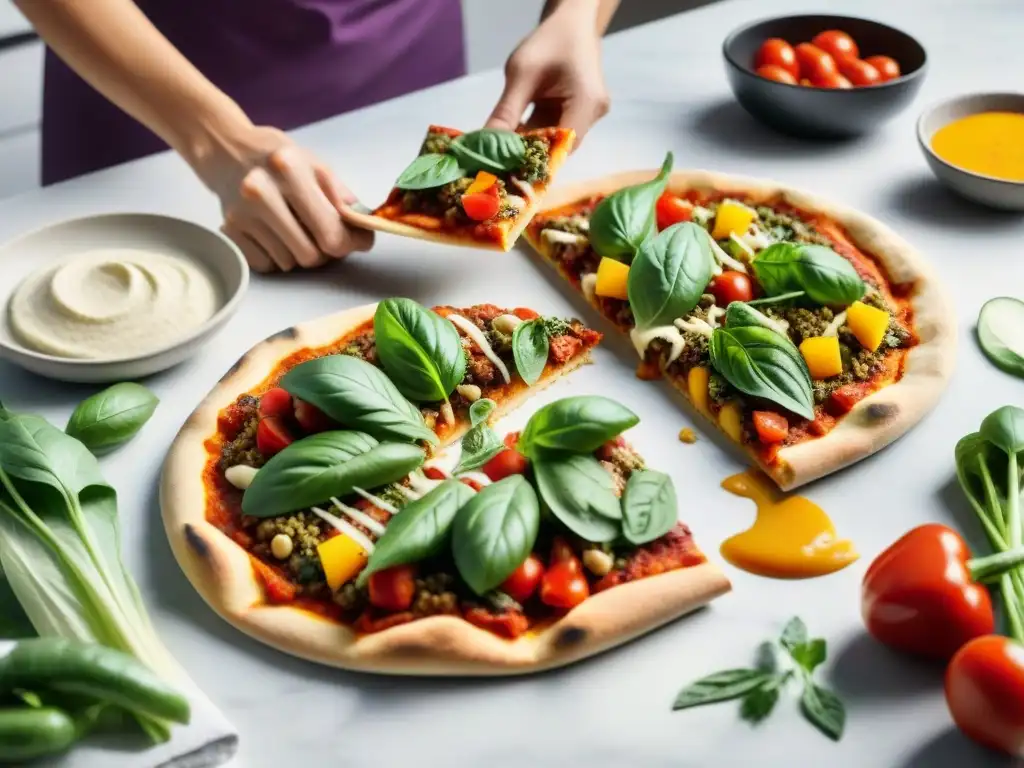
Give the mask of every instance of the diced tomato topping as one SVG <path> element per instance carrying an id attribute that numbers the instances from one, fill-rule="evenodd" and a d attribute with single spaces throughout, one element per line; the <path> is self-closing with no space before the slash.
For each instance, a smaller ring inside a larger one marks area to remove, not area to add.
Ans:
<path id="1" fill-rule="evenodd" d="M 827 425 L 820 419 L 815 419 L 809 423 L 808 428 L 811 433 L 817 436 L 821 436 L 827 433 L 828 429 Z"/>
<path id="2" fill-rule="evenodd" d="M 447 477 L 443 471 L 436 467 L 424 467 L 422 471 L 425 477 L 432 480 L 445 480 Z"/>
<path id="3" fill-rule="evenodd" d="M 785 416 L 771 411 L 754 411 L 752 416 L 755 429 L 759 439 L 762 443 L 769 444 L 777 443 L 785 440 L 788 435 L 789 429 L 788 421 Z"/>
<path id="4" fill-rule="evenodd" d="M 661 379 L 661 370 L 658 361 L 646 358 L 637 365 L 636 374 L 637 379 L 648 381 Z"/>
<path id="5" fill-rule="evenodd" d="M 291 416 L 293 408 L 292 397 L 287 391 L 279 387 L 268 390 L 260 399 L 259 413 L 262 417 L 281 416 Z"/>
<path id="6" fill-rule="evenodd" d="M 518 443 L 519 438 L 520 434 L 518 431 L 514 431 L 507 434 L 504 439 L 504 444 L 507 448 L 511 449 L 515 449 Z"/>
<path id="7" fill-rule="evenodd" d="M 518 307 L 513 309 L 512 314 L 524 321 L 528 321 L 539 317 L 539 314 L 535 311 L 531 309 L 523 307 Z"/>
<path id="8" fill-rule="evenodd" d="M 253 544 L 253 538 L 245 532 L 240 530 L 232 532 L 231 537 L 238 545 L 247 550 L 251 548 Z"/>
<path id="9" fill-rule="evenodd" d="M 474 607 L 467 610 L 464 615 L 465 620 L 474 625 L 509 639 L 514 639 L 526 632 L 529 627 L 529 621 L 525 615 L 517 611 L 508 611 L 498 614 L 494 614 L 481 607 Z"/>
<path id="10" fill-rule="evenodd" d="M 236 404 L 232 404 L 218 415 L 218 430 L 230 440 L 236 438 L 249 417 L 249 412 Z"/>
<path id="11" fill-rule="evenodd" d="M 266 456 L 275 455 L 292 443 L 295 439 L 290 433 L 283 419 L 278 416 L 263 417 L 258 424 L 256 437 L 258 450 Z"/>
<path id="12" fill-rule="evenodd" d="M 353 626 L 357 633 L 368 634 L 383 631 L 390 628 L 413 621 L 416 617 L 412 612 L 408 611 L 379 616 L 368 610 L 361 613 Z"/>
<path id="13" fill-rule="evenodd" d="M 475 221 L 486 221 L 494 217 L 500 209 L 500 198 L 496 184 L 489 189 L 483 192 L 462 195 L 461 200 L 464 211 L 469 218 Z"/>
<path id="14" fill-rule="evenodd" d="M 471 478 L 465 477 L 461 477 L 459 482 L 461 482 L 474 490 L 478 492 L 482 490 L 484 486 L 477 481 Z"/>
<path id="15" fill-rule="evenodd" d="M 369 579 L 369 598 L 370 604 L 377 608 L 395 612 L 408 610 L 412 604 L 415 593 L 415 567 L 411 564 L 392 567 L 372 574 Z"/>
<path id="16" fill-rule="evenodd" d="M 534 594 L 538 587 L 545 570 L 542 561 L 535 554 L 530 554 L 527 558 L 501 585 L 501 590 L 520 603 L 524 603 Z"/>
<path id="17" fill-rule="evenodd" d="M 253 567 L 264 587 L 268 601 L 272 603 L 285 603 L 293 601 L 297 593 L 297 587 L 270 566 L 256 558 L 252 556 Z"/>
<path id="18" fill-rule="evenodd" d="M 626 446 L 627 442 L 624 436 L 620 435 L 607 441 L 600 447 L 596 453 L 598 459 L 611 461 L 612 457 L 613 451 Z"/>
<path id="19" fill-rule="evenodd" d="M 829 411 L 836 415 L 842 415 L 849 412 L 858 401 L 857 392 L 851 388 L 840 387 L 833 391 L 829 397 Z"/>
<path id="20" fill-rule="evenodd" d="M 551 607 L 562 609 L 571 609 L 586 600 L 590 594 L 588 582 L 582 573 L 569 562 L 560 562 L 551 566 L 543 575 L 541 582 L 539 595 L 542 602 Z"/>
<path id="21" fill-rule="evenodd" d="M 294 403 L 294 414 L 297 422 L 305 433 L 312 434 L 329 430 L 336 426 L 335 422 L 320 409 L 302 400 L 295 398 Z"/>
<path id="22" fill-rule="evenodd" d="M 664 192 L 658 200 L 656 206 L 656 215 L 658 230 L 663 230 L 677 223 L 690 221 L 692 217 L 693 205 L 681 197 Z"/>
<path id="23" fill-rule="evenodd" d="M 484 464 L 481 470 L 491 481 L 496 482 L 512 475 L 524 474 L 528 466 L 527 458 L 514 449 L 506 448 Z"/>
<path id="24" fill-rule="evenodd" d="M 580 351 L 583 346 L 583 341 L 573 336 L 563 335 L 552 338 L 550 342 L 549 356 L 554 364 L 560 364 L 565 362 L 574 357 Z"/>

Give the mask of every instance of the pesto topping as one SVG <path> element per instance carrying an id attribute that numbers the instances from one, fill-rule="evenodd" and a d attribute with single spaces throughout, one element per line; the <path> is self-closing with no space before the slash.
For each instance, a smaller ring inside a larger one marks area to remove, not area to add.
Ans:
<path id="1" fill-rule="evenodd" d="M 530 183 L 547 182 L 549 175 L 548 165 L 550 154 L 550 148 L 547 141 L 539 137 L 526 137 L 527 148 L 526 155 L 519 177 Z"/>

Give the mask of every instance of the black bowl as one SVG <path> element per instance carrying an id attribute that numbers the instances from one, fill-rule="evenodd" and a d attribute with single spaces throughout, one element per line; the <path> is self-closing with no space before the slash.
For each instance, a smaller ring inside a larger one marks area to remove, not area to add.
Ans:
<path id="1" fill-rule="evenodd" d="M 847 138 L 868 132 L 896 115 L 911 102 L 922 84 L 928 66 L 925 49 L 913 38 L 900 30 L 872 20 L 834 15 L 800 15 L 757 21 L 729 34 L 722 47 L 731 88 L 741 106 L 754 117 L 778 131 L 804 138 Z M 889 55 L 901 65 L 902 76 L 884 83 L 850 89 L 829 89 L 780 83 L 761 77 L 754 72 L 754 61 L 757 51 L 765 40 L 776 37 L 789 41 L 794 47 L 801 42 L 810 42 L 815 35 L 830 28 L 847 32 L 858 44 L 862 59 L 874 55 Z"/>

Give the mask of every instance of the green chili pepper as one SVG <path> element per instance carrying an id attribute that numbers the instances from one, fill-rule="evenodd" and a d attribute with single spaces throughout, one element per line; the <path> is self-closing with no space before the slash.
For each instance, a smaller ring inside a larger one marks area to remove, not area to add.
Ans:
<path id="1" fill-rule="evenodd" d="M 20 641 L 12 652 L 0 660 L 0 694 L 18 689 L 33 691 L 42 694 L 47 691 L 59 694 L 79 695 L 101 702 L 113 704 L 132 712 L 183 724 L 189 722 L 190 706 L 186 698 L 165 683 L 140 662 L 127 654 L 102 646 L 76 643 L 60 638 L 51 637 Z"/>
<path id="2" fill-rule="evenodd" d="M 33 707 L 0 709 L 0 763 L 29 760 L 59 753 L 68 749 L 77 739 L 78 735 L 75 723 L 71 716 L 59 709 L 50 707 L 34 708 Z"/>

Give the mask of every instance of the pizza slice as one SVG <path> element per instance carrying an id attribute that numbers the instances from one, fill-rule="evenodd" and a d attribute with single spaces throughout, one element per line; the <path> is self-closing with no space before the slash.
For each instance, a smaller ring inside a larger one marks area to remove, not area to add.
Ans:
<path id="1" fill-rule="evenodd" d="M 526 234 L 527 241 L 608 320 L 629 336 L 640 359 L 640 378 L 666 378 L 693 406 L 743 448 L 785 490 L 804 484 L 874 453 L 907 431 L 936 403 L 951 374 L 955 353 L 955 323 L 951 305 L 928 264 L 915 250 L 877 220 L 773 183 L 703 172 L 671 172 L 671 156 L 659 173 L 631 172 L 572 186 L 549 196 L 550 209 L 535 216 Z"/>
<path id="2" fill-rule="evenodd" d="M 538 208 L 542 198 L 573 146 L 575 135 L 571 129 L 547 128 L 515 132 L 492 129 L 482 129 L 465 133 L 449 128 L 430 126 L 419 155 L 402 173 L 385 203 L 369 213 L 345 209 L 344 218 L 356 226 L 436 242 L 506 251 L 512 247 Z"/>

